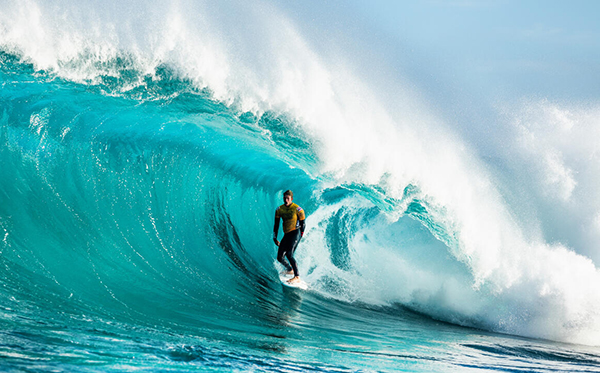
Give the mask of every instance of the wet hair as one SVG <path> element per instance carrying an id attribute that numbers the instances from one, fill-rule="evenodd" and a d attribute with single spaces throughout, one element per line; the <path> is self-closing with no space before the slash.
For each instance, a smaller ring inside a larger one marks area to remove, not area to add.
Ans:
<path id="1" fill-rule="evenodd" d="M 288 195 L 293 198 L 293 192 L 290 190 L 286 190 L 283 195 L 285 197 L 287 195 Z"/>

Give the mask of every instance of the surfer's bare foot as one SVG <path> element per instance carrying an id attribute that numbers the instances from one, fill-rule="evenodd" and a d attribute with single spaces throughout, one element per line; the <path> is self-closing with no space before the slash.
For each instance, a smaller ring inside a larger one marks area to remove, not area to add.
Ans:
<path id="1" fill-rule="evenodd" d="M 292 275 L 294 274 L 293 270 L 289 270 L 291 271 L 283 271 L 282 274 L 285 275 Z"/>
<path id="2" fill-rule="evenodd" d="M 287 281 L 287 282 L 291 284 L 300 282 L 300 277 L 298 276 L 296 276 L 291 279 Z"/>

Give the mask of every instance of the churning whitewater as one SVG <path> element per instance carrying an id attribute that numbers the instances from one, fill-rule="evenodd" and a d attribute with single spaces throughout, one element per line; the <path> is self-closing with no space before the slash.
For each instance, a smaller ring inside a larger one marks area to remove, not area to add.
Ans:
<path id="1" fill-rule="evenodd" d="M 586 138 L 598 132 L 593 120 L 598 108 L 564 108 L 542 99 L 506 113 L 505 138 L 519 138 L 507 149 L 518 155 L 511 165 L 486 156 L 425 103 L 414 86 L 393 86 L 394 100 L 352 64 L 351 54 L 320 47 L 275 4 L 206 3 L 195 1 L 132 3 L 4 1 L 0 15 L 0 352 L 2 370 L 69 371 L 179 370 L 344 371 L 552 370 L 591 371 L 600 367 L 600 276 L 593 252 L 594 230 L 600 230 L 595 191 L 586 207 L 582 196 L 598 185 L 600 174 L 592 162 L 573 171 L 580 154 L 546 131 L 544 120 L 592 152 L 600 150 Z M 275 208 L 288 188 L 307 213 L 307 230 L 295 255 L 303 276 L 311 290 L 299 293 L 281 288 L 271 235 Z M 550 219 L 546 219 L 547 192 L 578 205 L 585 220 L 564 215 L 565 225 L 585 224 L 588 234 L 562 241 L 545 239 Z M 527 189 L 518 179 L 531 177 Z"/>

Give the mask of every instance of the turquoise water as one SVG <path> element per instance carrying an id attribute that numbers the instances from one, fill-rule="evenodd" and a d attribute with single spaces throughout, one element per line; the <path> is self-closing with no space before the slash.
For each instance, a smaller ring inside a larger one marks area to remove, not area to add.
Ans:
<path id="1" fill-rule="evenodd" d="M 288 106 L 272 100 L 269 106 L 229 82 L 224 94 L 211 72 L 201 80 L 177 64 L 177 58 L 148 67 L 143 57 L 117 49 L 116 54 L 89 52 L 44 68 L 25 45 L 5 44 L 0 54 L 0 370 L 8 371 L 353 371 L 559 371 L 588 372 L 600 370 L 598 297 L 598 271 L 592 261 L 566 247 L 537 241 L 524 232 L 528 226 L 510 205 L 510 184 L 491 172 L 442 127 L 430 133 L 423 122 L 400 121 L 389 124 L 379 112 L 366 112 L 353 100 L 335 107 L 328 97 L 309 97 L 329 103 L 319 112 L 302 111 L 305 105 L 280 90 Z M 284 190 L 293 188 L 295 199 L 307 212 L 307 231 L 296 253 L 302 276 L 311 285 L 308 291 L 293 291 L 280 286 L 271 235 L 274 212 Z M 319 69 L 308 68 L 321 84 Z"/>
<path id="2" fill-rule="evenodd" d="M 4 369 L 87 371 L 231 369 L 276 371 L 383 370 L 429 371 L 474 369 L 590 371 L 599 367 L 600 357 L 596 349 L 501 335 L 436 320 L 399 303 L 373 306 L 345 294 L 344 281 L 331 273 L 318 276 L 318 265 L 305 270 L 314 290 L 303 292 L 288 291 L 279 284 L 274 249 L 268 242 L 273 212 L 283 188 L 293 179 L 297 197 L 308 211 L 354 197 L 364 206 L 350 219 L 344 217 L 346 206 L 338 208 L 330 218 L 319 222 L 332 242 L 316 249 L 330 251 L 331 261 L 340 271 L 352 271 L 348 236 L 379 219 L 383 212 L 369 201 L 377 195 L 366 188 L 339 188 L 312 194 L 319 182 L 291 164 L 315 164 L 310 142 L 284 136 L 294 123 L 267 113 L 259 118 L 234 112 L 181 82 L 161 81 L 146 88 L 157 95 L 151 99 L 107 95 L 108 85 L 78 85 L 36 71 L 4 52 L 2 76 L 2 140 L 1 219 L 4 236 L 2 252 L 2 353 Z M 414 228 L 411 239 L 436 244 L 428 232 L 411 221 L 394 233 Z M 281 132 L 281 139 L 263 137 L 265 127 Z M 176 82 L 183 92 L 173 99 L 168 90 Z M 285 149 L 302 150 L 289 160 Z"/>

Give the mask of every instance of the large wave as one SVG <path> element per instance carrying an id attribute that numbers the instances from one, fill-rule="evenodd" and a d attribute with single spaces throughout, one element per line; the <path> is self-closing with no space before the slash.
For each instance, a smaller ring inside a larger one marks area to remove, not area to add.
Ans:
<path id="1" fill-rule="evenodd" d="M 181 1 L 171 4 L 70 3 L 52 4 L 31 1 L 6 4 L 0 18 L 3 76 L 1 137 L 3 171 L 1 212 L 3 280 L 12 291 L 29 299 L 54 297 L 58 309 L 66 297 L 81 299 L 81 307 L 107 313 L 161 309 L 161 300 L 191 297 L 236 319 L 233 301 L 252 303 L 252 295 L 270 288 L 277 279 L 268 235 L 279 193 L 290 186 L 308 213 L 308 231 L 298 257 L 309 282 L 324 295 L 346 301 L 381 305 L 398 303 L 438 319 L 508 333 L 596 345 L 600 343 L 599 274 L 593 260 L 600 230 L 595 217 L 571 234 L 554 222 L 574 200 L 576 208 L 564 217 L 564 226 L 572 227 L 597 213 L 599 199 L 593 189 L 600 173 L 569 145 L 569 135 L 594 154 L 598 147 L 585 138 L 595 130 L 589 108 L 574 114 L 547 102 L 522 104 L 523 110 L 505 110 L 492 158 L 483 157 L 479 142 L 468 142 L 420 99 L 416 90 L 394 85 L 394 100 L 373 86 L 348 55 L 316 49 L 287 16 L 270 3 L 247 5 L 235 2 L 218 5 Z M 562 137 L 547 129 L 547 122 L 559 127 Z M 259 291 L 248 284 L 261 283 Z"/>

